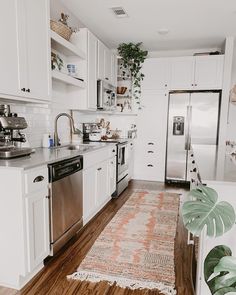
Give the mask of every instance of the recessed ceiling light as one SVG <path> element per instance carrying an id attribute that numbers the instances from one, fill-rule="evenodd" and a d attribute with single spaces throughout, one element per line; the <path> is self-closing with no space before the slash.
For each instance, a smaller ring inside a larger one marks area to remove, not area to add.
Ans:
<path id="1" fill-rule="evenodd" d="M 119 7 L 112 7 L 111 9 L 115 15 L 115 16 L 119 18 L 123 18 L 128 17 L 128 15 L 124 9 L 125 8 Z"/>
<path id="2" fill-rule="evenodd" d="M 162 28 L 157 31 L 160 35 L 167 35 L 169 33 L 169 29 L 165 28 Z"/>

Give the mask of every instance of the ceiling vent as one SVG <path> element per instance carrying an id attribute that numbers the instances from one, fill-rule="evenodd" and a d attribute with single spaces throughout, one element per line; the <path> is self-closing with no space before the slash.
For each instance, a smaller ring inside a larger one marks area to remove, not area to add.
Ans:
<path id="1" fill-rule="evenodd" d="M 115 7 L 111 8 L 116 17 L 121 18 L 129 17 L 128 16 L 128 15 L 122 7 Z"/>

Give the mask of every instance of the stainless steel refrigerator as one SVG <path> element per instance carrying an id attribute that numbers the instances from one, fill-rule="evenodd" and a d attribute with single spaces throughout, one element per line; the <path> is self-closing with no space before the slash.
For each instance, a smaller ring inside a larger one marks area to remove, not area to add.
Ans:
<path id="1" fill-rule="evenodd" d="M 206 91 L 208 92 L 176 92 L 170 93 L 169 100 L 168 126 L 166 164 L 166 182 L 182 182 L 186 183 L 190 180 L 188 174 L 188 154 L 192 144 L 216 145 L 218 142 L 218 133 L 220 102 L 221 92 Z"/>

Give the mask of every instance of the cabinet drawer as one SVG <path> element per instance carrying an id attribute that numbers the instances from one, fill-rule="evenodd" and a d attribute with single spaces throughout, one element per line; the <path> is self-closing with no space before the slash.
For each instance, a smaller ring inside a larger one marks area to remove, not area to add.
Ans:
<path id="1" fill-rule="evenodd" d="M 113 151 L 114 150 L 110 147 L 106 148 L 103 148 L 105 149 L 97 150 L 86 154 L 85 153 L 83 157 L 84 159 L 83 164 L 84 162 L 84 167 L 82 168 L 86 169 L 97 164 L 106 160 L 112 157 Z M 113 153 L 116 154 L 116 151 Z M 116 150 L 115 148 L 114 149 L 115 150 Z"/>
<path id="2" fill-rule="evenodd" d="M 41 190 L 47 189 L 48 181 L 48 170 L 46 166 L 42 167 L 41 167 L 29 170 L 25 172 L 25 193 L 27 194 Z"/>

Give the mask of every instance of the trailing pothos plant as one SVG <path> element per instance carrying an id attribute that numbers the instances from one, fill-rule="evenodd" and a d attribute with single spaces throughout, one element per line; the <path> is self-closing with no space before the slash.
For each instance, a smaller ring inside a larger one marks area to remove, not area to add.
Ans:
<path id="1" fill-rule="evenodd" d="M 235 224 L 236 217 L 234 208 L 227 202 L 218 202 L 218 193 L 212 188 L 200 185 L 200 187 L 190 191 L 189 195 L 192 199 L 183 203 L 182 213 L 184 225 L 194 236 L 199 236 L 204 228 L 206 228 L 206 235 L 210 237 L 218 237 L 229 231 Z M 231 249 L 224 245 L 219 245 L 212 249 L 207 256 L 204 262 L 204 278 L 212 294 L 217 295 L 223 295 L 233 291 L 236 295 L 236 258 L 232 256 Z"/>
<path id="2" fill-rule="evenodd" d="M 118 46 L 118 53 L 122 60 L 120 64 L 120 68 L 122 75 L 125 79 L 127 76 L 131 78 L 132 82 L 132 89 L 131 93 L 136 102 L 139 106 L 140 109 L 141 107 L 141 82 L 144 78 L 144 74 L 141 72 L 142 66 L 148 54 L 148 51 L 144 50 L 141 49 L 142 42 L 136 43 L 136 44 L 129 42 L 131 43 L 123 43 Z"/>

